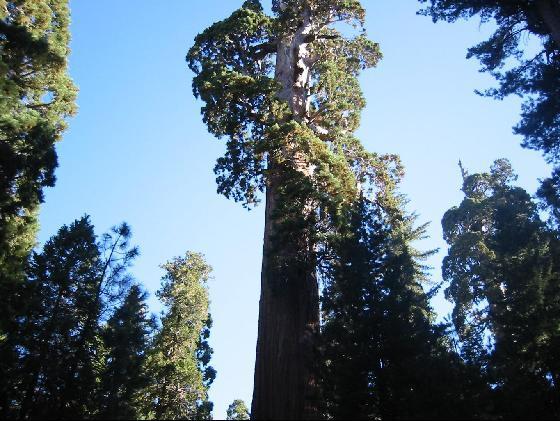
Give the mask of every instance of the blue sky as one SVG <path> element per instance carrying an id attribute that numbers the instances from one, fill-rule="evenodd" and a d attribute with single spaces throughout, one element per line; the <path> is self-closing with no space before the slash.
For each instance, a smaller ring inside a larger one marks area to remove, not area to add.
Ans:
<path id="1" fill-rule="evenodd" d="M 154 295 L 163 273 L 158 265 L 188 250 L 203 252 L 214 269 L 214 279 L 210 283 L 211 309 L 214 321 L 211 340 L 215 353 L 212 363 L 219 373 L 209 395 L 215 404 L 214 417 L 223 419 L 227 407 L 236 397 L 251 403 L 257 324 L 264 207 L 249 211 L 217 194 L 212 167 L 225 148 L 222 142 L 208 134 L 199 114 L 201 104 L 192 97 L 191 74 L 183 60 L 196 35 L 217 20 L 227 17 L 243 0 L 167 1 L 127 0 L 72 0 L 72 52 L 69 71 L 79 89 L 79 114 L 70 121 L 70 128 L 58 146 L 59 163 L 57 187 L 48 190 L 41 215 L 41 244 L 61 226 L 89 213 L 99 234 L 124 220 L 132 226 L 135 242 L 142 252 L 131 272 L 152 294 L 150 303 L 155 312 L 160 310 Z M 519 118 L 519 98 L 496 101 L 475 95 L 473 90 L 489 87 L 493 82 L 489 76 L 478 72 L 478 62 L 465 59 L 466 49 L 485 38 L 491 28 L 470 22 L 432 24 L 431 19 L 414 14 L 420 6 L 416 0 L 363 0 L 368 13 L 367 24 L 370 37 L 380 43 L 385 57 L 377 68 L 364 73 L 360 80 L 368 103 L 358 135 L 370 151 L 399 154 L 408 171 L 401 190 L 410 198 L 409 210 L 419 213 L 419 222 L 431 221 L 428 238 L 418 245 L 424 249 L 441 248 L 431 260 L 434 281 L 441 279 L 440 265 L 446 249 L 441 234 L 440 220 L 446 210 L 461 201 L 459 158 L 470 172 L 487 170 L 495 158 L 508 157 L 519 175 L 519 184 L 533 194 L 540 179 L 551 171 L 537 152 L 522 149 L 511 128 Z M 451 306 L 438 296 L 432 303 L 442 318 Z"/>

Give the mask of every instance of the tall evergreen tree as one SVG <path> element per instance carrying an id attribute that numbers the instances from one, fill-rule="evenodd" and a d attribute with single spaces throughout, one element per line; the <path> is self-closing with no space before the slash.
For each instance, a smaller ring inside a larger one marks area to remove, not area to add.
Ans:
<path id="1" fill-rule="evenodd" d="M 22 266 L 35 242 L 34 212 L 43 198 L 42 189 L 55 183 L 54 171 L 57 161 L 54 145 L 66 127 L 65 119 L 75 113 L 76 90 L 67 74 L 67 59 L 69 52 L 69 12 L 67 0 L 33 0 L 17 1 L 5 0 L 0 3 L 0 89 L 2 93 L 0 101 L 0 279 L 1 295 L 7 299 L 12 296 L 8 290 L 10 277 L 23 272 Z"/>
<path id="2" fill-rule="evenodd" d="M 100 273 L 100 256 L 93 228 L 88 218 L 84 217 L 68 226 L 63 226 L 56 235 L 46 243 L 41 253 L 35 253 L 32 258 L 27 287 L 30 291 L 31 302 L 20 329 L 22 352 L 20 389 L 21 401 L 19 418 L 54 416 L 58 416 L 63 394 L 67 392 L 64 381 L 75 357 L 81 329 L 88 317 L 88 308 L 83 305 L 89 301 L 91 294 L 91 287 Z M 82 384 L 84 388 L 93 387 L 91 372 L 95 361 L 86 361 L 83 366 Z"/>
<path id="3" fill-rule="evenodd" d="M 331 256 L 335 256 L 327 266 L 322 308 L 324 312 L 323 336 L 325 351 L 325 369 L 323 377 L 327 416 L 337 419 L 453 418 L 470 418 L 477 414 L 472 405 L 476 398 L 476 378 L 469 373 L 451 349 L 443 327 L 434 324 L 434 316 L 428 302 L 430 294 L 425 293 L 422 284 L 427 279 L 422 261 L 430 254 L 416 251 L 411 243 L 424 235 L 425 226 L 414 228 L 414 217 L 405 215 L 399 208 L 388 209 L 363 198 L 352 211 L 352 222 L 333 244 Z"/>
<path id="4" fill-rule="evenodd" d="M 0 315 L 0 392 L 3 397 L 10 395 L 7 381 L 15 375 L 10 370 L 17 356 L 13 346 L 17 338 L 11 336 L 16 330 L 16 320 L 25 307 L 26 300 L 22 295 L 21 287 L 25 279 L 25 267 L 29 254 L 34 246 L 37 229 L 37 208 L 42 199 L 42 187 L 53 185 L 56 160 L 54 145 L 66 127 L 65 118 L 74 114 L 76 90 L 67 74 L 67 65 L 69 34 L 69 14 L 67 0 L 35 0 L 17 1 L 5 0 L 0 2 L 0 294 L 3 310 Z M 3 400 L 0 404 L 2 412 L 11 405 Z"/>
<path id="5" fill-rule="evenodd" d="M 114 313 L 109 320 L 102 336 L 105 349 L 105 353 L 99 396 L 99 402 L 100 408 L 98 417 L 106 419 L 133 419 L 138 418 L 137 403 L 135 399 L 138 393 L 149 384 L 149 380 L 143 368 L 149 345 L 150 336 L 154 326 L 154 320 L 149 316 L 146 301 L 147 293 L 142 291 L 138 285 L 133 285 L 123 303 Z"/>
<path id="6" fill-rule="evenodd" d="M 132 233 L 130 227 L 125 223 L 112 228 L 111 232 L 103 234 L 97 246 L 101 257 L 99 263 L 100 270 L 98 275 L 89 286 L 90 290 L 86 300 L 78 304 L 86 309 L 87 315 L 77 340 L 74 351 L 75 353 L 65 379 L 66 391 L 62 397 L 59 411 L 56 417 L 67 418 L 79 417 L 82 411 L 86 410 L 90 414 L 97 413 L 98 403 L 92 402 L 92 407 L 78 406 L 85 399 L 91 399 L 95 397 L 95 388 L 90 388 L 87 384 L 96 384 L 100 365 L 98 361 L 101 356 L 99 350 L 102 340 L 101 322 L 106 319 L 116 303 L 123 298 L 130 284 L 131 279 L 127 270 L 139 253 L 138 248 L 130 245 Z M 92 361 L 96 362 L 93 370 L 88 367 Z"/>
<path id="7" fill-rule="evenodd" d="M 203 119 L 213 135 L 227 138 L 227 151 L 215 167 L 219 192 L 250 207 L 259 201 L 259 191 L 266 190 L 266 206 L 259 323 L 255 371 L 255 384 L 251 415 L 256 418 L 280 418 L 289 419 L 318 416 L 318 403 L 316 353 L 319 325 L 319 298 L 317 278 L 317 251 L 341 214 L 341 207 L 358 199 L 358 182 L 368 177 L 373 178 L 382 191 L 399 173 L 398 162 L 394 156 L 381 157 L 366 152 L 353 134 L 359 124 L 361 108 L 366 104 L 359 88 L 358 76 L 361 70 L 375 66 L 381 55 L 377 44 L 369 40 L 363 31 L 365 12 L 358 0 L 274 0 L 272 14 L 267 16 L 258 0 L 248 0 L 228 18 L 214 24 L 197 36 L 186 58 L 195 76 L 193 82 L 194 94 L 204 102 Z M 347 23 L 350 30 L 341 29 Z"/>
<path id="8" fill-rule="evenodd" d="M 246 405 L 244 401 L 239 399 L 235 399 L 229 406 L 226 412 L 226 420 L 248 420 L 250 419 L 248 410 Z"/>
<path id="9" fill-rule="evenodd" d="M 18 346 L 21 356 L 20 375 L 13 379 L 15 389 L 19 391 L 19 417 L 83 418 L 97 412 L 95 396 L 101 361 L 101 321 L 109 306 L 120 297 L 128 282 L 126 269 L 137 254 L 137 249 L 129 246 L 130 230 L 126 223 L 114 228 L 112 234 L 105 234 L 98 244 L 92 224 L 86 216 L 68 226 L 62 227 L 57 234 L 46 243 L 41 253 L 36 253 L 32 256 L 26 288 L 31 301 L 18 332 L 20 339 Z"/>
<path id="10" fill-rule="evenodd" d="M 156 293 L 166 308 L 162 321 L 146 361 L 146 371 L 151 383 L 137 397 L 142 407 L 142 417 L 149 419 L 211 419 L 212 404 L 208 402 L 207 391 L 215 376 L 215 370 L 208 365 L 212 351 L 207 343 L 211 321 L 208 311 L 209 303 L 206 283 L 210 275 L 211 269 L 200 254 L 189 252 L 182 258 L 176 258 L 162 266 L 166 270 L 161 289 Z"/>
<path id="11" fill-rule="evenodd" d="M 516 177 L 507 160 L 497 160 L 489 173 L 465 175 L 463 186 L 465 198 L 460 205 L 449 210 L 442 220 L 444 236 L 450 247 L 443 263 L 443 277 L 449 284 L 445 295 L 454 302 L 453 320 L 461 345 L 463 356 L 468 363 L 479 366 L 493 390 L 496 415 L 508 418 L 519 417 L 543 418 L 558 417 L 560 413 L 558 386 L 558 335 L 560 300 L 560 274 L 558 270 L 557 238 L 540 219 L 537 207 L 526 191 L 512 184 Z"/>

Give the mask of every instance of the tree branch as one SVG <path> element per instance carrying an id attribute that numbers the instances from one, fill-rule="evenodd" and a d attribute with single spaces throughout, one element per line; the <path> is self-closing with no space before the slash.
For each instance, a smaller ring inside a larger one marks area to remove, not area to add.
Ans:
<path id="1" fill-rule="evenodd" d="M 306 43 L 310 43 L 316 40 L 324 39 L 329 40 L 340 39 L 341 37 L 340 35 L 328 34 L 309 34 L 304 38 L 304 42 Z"/>
<path id="2" fill-rule="evenodd" d="M 258 60 L 267 56 L 265 55 L 276 53 L 277 49 L 277 40 L 271 40 L 271 41 L 264 43 L 251 47 L 251 52 L 254 56 L 254 58 Z"/>

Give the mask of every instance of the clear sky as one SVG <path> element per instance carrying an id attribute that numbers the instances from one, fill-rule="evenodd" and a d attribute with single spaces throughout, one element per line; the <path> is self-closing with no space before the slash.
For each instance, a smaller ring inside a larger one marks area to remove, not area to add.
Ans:
<path id="1" fill-rule="evenodd" d="M 200 118 L 200 105 L 191 94 L 191 74 L 183 60 L 196 35 L 217 20 L 223 19 L 242 4 L 242 0 L 166 1 L 128 0 L 72 0 L 72 52 L 69 71 L 79 88 L 79 112 L 58 148 L 60 166 L 56 188 L 48 189 L 41 216 L 40 242 L 46 241 L 60 226 L 89 213 L 99 235 L 123 220 L 132 225 L 134 242 L 142 251 L 132 271 L 152 294 L 150 301 L 154 312 L 160 309 L 153 293 L 157 290 L 162 272 L 158 265 L 188 250 L 203 252 L 214 269 L 214 278 L 210 283 L 211 309 L 214 321 L 211 342 L 215 352 L 212 363 L 219 373 L 209 395 L 215 404 L 214 417 L 224 419 L 227 406 L 237 397 L 251 403 L 256 339 L 264 210 L 262 206 L 250 212 L 217 194 L 212 168 L 225 146 L 208 134 Z M 399 153 L 408 171 L 401 190 L 410 198 L 409 210 L 418 212 L 421 222 L 431 221 L 428 239 L 418 244 L 422 249 L 440 248 L 441 252 L 431 259 L 434 281 L 441 279 L 440 265 L 446 249 L 439 222 L 445 211 L 461 201 L 459 158 L 470 172 L 487 170 L 495 158 L 508 157 L 519 175 L 519 184 L 534 194 L 538 180 L 551 172 L 537 152 L 522 149 L 511 128 L 519 118 L 519 99 L 511 98 L 500 102 L 476 96 L 473 91 L 491 86 L 492 78 L 478 72 L 478 62 L 465 59 L 466 48 L 484 39 L 490 29 L 475 22 L 434 25 L 428 17 L 415 16 L 419 6 L 417 0 L 364 0 L 370 37 L 380 43 L 384 58 L 378 68 L 365 72 L 361 79 L 367 101 L 359 136 L 370 151 Z M 438 296 L 433 303 L 441 318 L 447 314 L 451 306 Z"/>

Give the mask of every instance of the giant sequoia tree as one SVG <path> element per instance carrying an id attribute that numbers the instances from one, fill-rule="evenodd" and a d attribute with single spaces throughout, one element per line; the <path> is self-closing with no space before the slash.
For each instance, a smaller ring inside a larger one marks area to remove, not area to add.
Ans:
<path id="1" fill-rule="evenodd" d="M 259 191 L 266 190 L 266 208 L 261 287 L 259 326 L 255 372 L 255 384 L 251 415 L 255 418 L 297 418 L 317 416 L 318 400 L 316 362 L 316 340 L 319 324 L 319 297 L 316 273 L 324 242 L 344 221 L 343 208 L 357 199 L 360 186 L 370 186 L 383 196 L 401 171 L 394 156 L 380 157 L 366 152 L 352 133 L 357 129 L 364 102 L 357 78 L 361 70 L 374 66 L 380 58 L 379 46 L 367 38 L 363 29 L 365 11 L 358 0 L 274 0 L 272 16 L 265 14 L 259 0 L 248 0 L 228 18 L 214 24 L 197 36 L 186 60 L 194 74 L 193 93 L 205 103 L 202 109 L 203 119 L 212 134 L 227 138 L 227 151 L 215 167 L 219 192 L 251 207 L 259 200 Z"/>

